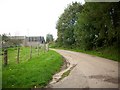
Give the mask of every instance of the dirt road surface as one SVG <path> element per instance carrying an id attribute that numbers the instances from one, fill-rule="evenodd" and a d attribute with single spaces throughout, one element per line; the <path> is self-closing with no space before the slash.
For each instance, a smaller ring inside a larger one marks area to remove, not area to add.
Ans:
<path id="1" fill-rule="evenodd" d="M 118 83 L 118 62 L 106 59 L 99 57 L 86 54 L 70 51 L 65 50 L 61 50 L 53 49 L 54 50 L 61 54 L 64 58 L 70 62 L 70 64 L 75 64 L 77 65 L 73 68 L 68 76 L 56 83 L 51 86 L 53 88 L 118 88 L 119 84 Z"/>

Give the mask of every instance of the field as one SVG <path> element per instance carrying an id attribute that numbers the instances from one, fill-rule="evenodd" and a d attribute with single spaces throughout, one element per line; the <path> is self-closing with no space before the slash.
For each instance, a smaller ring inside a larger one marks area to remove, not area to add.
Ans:
<path id="1" fill-rule="evenodd" d="M 7 66 L 2 65 L 2 87 L 5 88 L 26 88 L 41 87 L 45 87 L 52 78 L 52 74 L 53 76 L 56 72 L 60 70 L 61 66 L 63 63 L 62 58 L 59 54 L 54 51 L 50 50 L 47 52 L 40 51 L 38 56 L 35 50 L 37 49 L 34 49 L 32 58 L 31 59 L 27 59 L 29 58 L 29 48 L 21 48 L 20 57 L 20 63 L 18 64 L 16 63 L 16 59 L 15 57 L 17 49 L 11 48 L 8 52 L 9 58 L 9 62 Z"/>

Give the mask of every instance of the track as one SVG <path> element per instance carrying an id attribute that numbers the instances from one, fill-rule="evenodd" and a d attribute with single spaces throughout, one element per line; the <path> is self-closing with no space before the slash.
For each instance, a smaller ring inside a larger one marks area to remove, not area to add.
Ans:
<path id="1" fill-rule="evenodd" d="M 66 59 L 68 60 L 71 65 L 75 65 L 76 63 L 76 65 L 72 70 L 68 76 L 56 83 L 52 85 L 52 88 L 118 88 L 118 62 L 117 62 L 110 60 L 99 57 L 94 56 L 86 54 L 70 51 L 64 50 L 52 49 L 59 53 Z"/>

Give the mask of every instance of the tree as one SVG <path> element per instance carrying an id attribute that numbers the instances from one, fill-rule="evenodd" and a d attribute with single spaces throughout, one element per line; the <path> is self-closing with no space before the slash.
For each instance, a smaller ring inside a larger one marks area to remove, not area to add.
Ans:
<path id="1" fill-rule="evenodd" d="M 118 32 L 116 28 L 115 27 L 115 26 L 118 27 L 119 21 L 115 18 L 119 18 L 119 12 L 120 10 L 117 8 L 119 7 L 118 3 L 100 3 L 96 2 L 98 3 L 84 3 L 86 4 L 82 7 L 84 8 L 80 14 L 79 12 L 79 17 L 75 27 L 75 34 L 77 45 L 78 46 L 84 49 L 94 49 L 98 47 L 102 47 L 106 46 L 113 45 L 113 43 L 117 42 L 117 35 L 118 37 L 117 32 Z"/>
<path id="2" fill-rule="evenodd" d="M 53 35 L 51 34 L 47 34 L 46 37 L 46 42 L 49 43 L 53 42 L 54 38 L 53 40 Z"/>
<path id="3" fill-rule="evenodd" d="M 58 33 L 58 40 L 57 40 L 59 45 L 61 46 L 68 47 L 72 47 L 70 46 L 74 45 L 75 41 L 74 34 L 74 27 L 77 21 L 78 16 L 77 18 L 78 13 L 82 10 L 82 5 L 79 3 L 76 2 L 71 4 L 64 10 L 64 12 L 60 17 L 57 23 L 56 28 L 58 30 L 57 35 Z"/>
<path id="4" fill-rule="evenodd" d="M 74 48 L 74 46 L 81 49 L 87 50 L 91 50 L 95 49 L 100 48 L 111 46 L 115 46 L 116 44 L 117 48 L 118 48 L 120 44 L 120 23 L 120 3 L 110 2 L 89 2 L 85 3 L 83 6 L 76 2 L 71 4 L 64 10 L 64 12 L 60 17 L 57 23 L 56 27 L 58 31 L 58 37 L 57 42 L 59 46 L 62 46 L 70 48 Z"/>
<path id="5" fill-rule="evenodd" d="M 14 37 L 14 39 L 9 36 L 5 35 L 7 34 L 2 34 L 1 38 L 2 36 L 2 47 L 4 48 L 11 47 L 20 46 L 20 45 L 22 42 L 23 41 L 19 39 L 15 39 Z"/>
<path id="6" fill-rule="evenodd" d="M 2 45 L 2 48 L 9 47 L 10 45 L 9 40 L 10 42 L 10 38 L 5 34 L 2 34 L 1 39 L 2 37 L 2 43 L 1 41 Z"/>

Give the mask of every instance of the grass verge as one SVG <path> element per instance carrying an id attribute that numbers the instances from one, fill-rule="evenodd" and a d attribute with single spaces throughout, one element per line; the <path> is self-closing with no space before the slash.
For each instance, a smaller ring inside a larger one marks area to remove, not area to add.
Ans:
<path id="1" fill-rule="evenodd" d="M 34 57 L 28 61 L 24 60 L 26 61 L 19 64 L 11 63 L 9 64 L 10 65 L 4 67 L 3 65 L 2 70 L 2 87 L 5 88 L 28 88 L 39 87 L 43 87 L 47 85 L 50 80 L 51 80 L 53 75 L 58 71 L 60 70 L 62 63 L 63 65 L 62 56 L 57 53 L 54 51 L 50 50 L 50 51 L 45 53 L 41 52 L 39 56 Z M 12 52 L 13 54 L 14 53 L 14 49 L 13 52 L 12 50 L 10 52 L 12 56 Z M 12 60 L 14 61 L 14 57 L 13 59 L 12 58 L 11 56 L 11 61 L 12 63 Z"/>
<path id="2" fill-rule="evenodd" d="M 119 50 L 114 47 L 109 47 L 96 50 L 83 50 L 76 48 L 73 49 L 60 47 L 58 48 L 56 46 L 56 49 L 60 49 L 68 50 L 78 52 L 80 52 L 88 54 L 97 56 L 109 59 L 120 62 L 120 55 L 118 51 Z"/>

